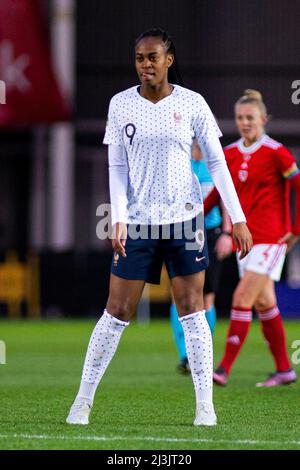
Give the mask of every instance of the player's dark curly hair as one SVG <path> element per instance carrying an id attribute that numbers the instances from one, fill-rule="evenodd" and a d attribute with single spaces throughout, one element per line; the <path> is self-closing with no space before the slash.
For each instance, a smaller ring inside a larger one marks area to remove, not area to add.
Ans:
<path id="1" fill-rule="evenodd" d="M 174 60 L 168 71 L 168 82 L 184 86 L 184 83 L 179 69 L 176 55 L 175 46 L 171 37 L 167 32 L 159 28 L 153 28 L 144 32 L 137 38 L 135 42 L 135 47 L 143 39 L 147 37 L 156 37 L 160 38 L 166 49 L 166 52 L 173 55 Z"/>

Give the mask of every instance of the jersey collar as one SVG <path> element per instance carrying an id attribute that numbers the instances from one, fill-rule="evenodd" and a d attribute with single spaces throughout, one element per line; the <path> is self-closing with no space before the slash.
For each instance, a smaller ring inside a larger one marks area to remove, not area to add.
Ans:
<path id="1" fill-rule="evenodd" d="M 138 89 L 141 86 L 139 85 L 135 86 L 135 93 L 137 97 L 145 102 L 150 103 L 150 105 L 156 106 L 160 104 L 165 102 L 165 100 L 167 100 L 175 96 L 176 95 L 178 90 L 177 85 L 171 83 L 171 84 L 173 87 L 173 89 L 171 93 L 157 102 L 158 103 L 154 103 L 147 99 L 141 96 Z"/>
<path id="2" fill-rule="evenodd" d="M 266 136 L 266 135 L 264 132 L 259 140 L 255 142 L 250 146 L 248 147 L 244 146 L 242 137 L 238 142 L 238 147 L 241 153 L 247 154 L 252 153 L 253 153 L 259 149 L 263 143 Z"/>

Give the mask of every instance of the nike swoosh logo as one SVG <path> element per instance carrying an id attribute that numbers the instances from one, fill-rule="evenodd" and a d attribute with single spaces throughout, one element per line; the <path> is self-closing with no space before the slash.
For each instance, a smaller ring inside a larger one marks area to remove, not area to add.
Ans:
<path id="1" fill-rule="evenodd" d="M 195 258 L 196 262 L 200 262 L 201 260 L 205 259 L 205 256 L 204 256 L 200 258 L 197 257 Z"/>

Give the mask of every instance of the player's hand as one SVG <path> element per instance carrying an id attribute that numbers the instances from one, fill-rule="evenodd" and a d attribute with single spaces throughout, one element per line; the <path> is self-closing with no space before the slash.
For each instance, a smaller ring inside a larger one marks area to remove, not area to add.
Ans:
<path id="1" fill-rule="evenodd" d="M 232 252 L 232 236 L 227 233 L 222 233 L 217 240 L 215 247 L 216 254 L 218 260 L 222 260 L 229 256 Z"/>
<path id="2" fill-rule="evenodd" d="M 112 236 L 112 242 L 113 250 L 118 254 L 124 257 L 128 256 L 126 254 L 125 247 L 127 239 L 127 227 L 125 223 L 121 222 L 117 222 L 113 227 Z"/>
<path id="3" fill-rule="evenodd" d="M 300 237 L 297 235 L 292 234 L 294 233 L 288 232 L 280 239 L 278 241 L 279 244 L 287 244 L 287 252 L 291 251 L 299 239 Z"/>
<path id="4" fill-rule="evenodd" d="M 233 224 L 233 238 L 235 243 L 237 247 L 237 251 L 240 253 L 239 258 L 240 260 L 244 258 L 250 251 L 253 245 L 253 241 L 252 236 L 245 222 L 241 222 L 239 223 Z"/>

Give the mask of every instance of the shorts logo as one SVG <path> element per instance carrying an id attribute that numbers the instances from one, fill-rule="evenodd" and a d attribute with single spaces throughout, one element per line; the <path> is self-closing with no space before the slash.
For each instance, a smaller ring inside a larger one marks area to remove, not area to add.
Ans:
<path id="1" fill-rule="evenodd" d="M 197 256 L 195 259 L 196 262 L 200 262 L 201 260 L 205 259 L 205 256 L 198 258 Z"/>
<path id="2" fill-rule="evenodd" d="M 173 116 L 175 123 L 180 124 L 182 120 L 182 115 L 179 113 L 174 112 Z"/>
<path id="3" fill-rule="evenodd" d="M 264 259 L 258 263 L 261 267 L 262 266 L 266 263 L 267 263 L 270 256 L 270 253 L 269 252 L 272 247 L 270 245 L 262 254 L 262 255 Z"/>

